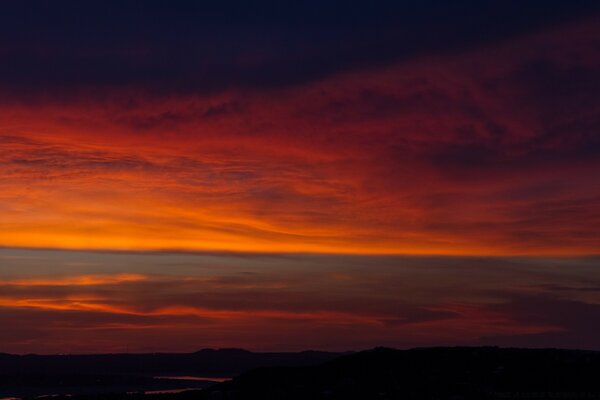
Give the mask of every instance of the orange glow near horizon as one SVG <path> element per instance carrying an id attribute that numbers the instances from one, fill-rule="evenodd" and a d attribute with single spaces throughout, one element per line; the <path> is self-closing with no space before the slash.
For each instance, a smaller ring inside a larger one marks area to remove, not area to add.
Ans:
<path id="1" fill-rule="evenodd" d="M 0 14 L 0 52 L 7 61 L 0 64 L 0 353 L 49 353 L 193 351 L 206 347 L 239 347 L 251 350 L 356 350 L 379 346 L 490 345 L 600 348 L 600 14 L 588 15 L 574 4 L 535 6 L 449 2 L 437 11 L 422 2 L 388 2 L 397 12 L 363 15 L 363 5 L 346 20 L 341 7 L 316 6 L 292 15 L 293 23 L 283 23 L 276 15 L 289 4 L 251 21 L 236 9 L 231 21 L 203 11 L 220 3 L 194 2 L 135 2 L 116 7 L 99 2 L 44 2 L 44 12 L 33 12 L 35 2 L 10 2 Z M 12 19 L 7 10 L 18 6 L 21 17 Z"/>
<path id="2" fill-rule="evenodd" d="M 0 245 L 5 247 L 148 251 L 154 250 L 289 253 L 497 255 L 570 255 L 597 254 L 600 244 L 597 233 L 598 160 L 552 156 L 579 144 L 578 139 L 548 142 L 544 153 L 528 155 L 535 140 L 543 140 L 542 120 L 512 106 L 511 99 L 524 89 L 516 83 L 505 82 L 503 97 L 483 90 L 480 83 L 509 73 L 524 59 L 536 59 L 535 48 L 549 42 L 568 47 L 570 42 L 557 41 L 555 34 L 535 35 L 516 44 L 498 45 L 493 60 L 488 57 L 489 52 L 421 59 L 377 70 L 348 73 L 302 86 L 259 92 L 229 91 L 205 96 L 145 97 L 127 89 L 105 93 L 101 101 L 86 97 L 83 106 L 75 101 L 49 102 L 31 105 L 19 103 L 0 105 L 0 163 L 3 175 L 0 184 Z M 499 142 L 479 118 L 466 112 L 472 108 L 483 108 L 507 133 Z M 585 50 L 586 30 L 569 32 Z M 470 99 L 460 98 L 459 91 L 471 90 Z M 477 72 L 465 69 L 468 65 L 480 65 Z M 214 116 L 207 116 L 215 109 L 225 110 Z"/>
<path id="3" fill-rule="evenodd" d="M 460 263 L 446 259 L 398 258 L 378 261 L 369 256 L 353 260 L 353 255 L 337 267 L 327 261 L 327 257 L 281 259 L 276 268 L 264 265 L 254 268 L 238 260 L 231 265 L 207 266 L 207 256 L 177 255 L 165 256 L 160 266 L 176 265 L 169 275 L 116 273 L 78 275 L 64 272 L 73 269 L 105 269 L 119 259 L 127 269 L 147 269 L 145 254 L 115 255 L 98 254 L 88 267 L 76 260 L 90 259 L 90 254 L 81 253 L 76 257 L 60 252 L 50 252 L 45 259 L 50 262 L 64 260 L 64 265 L 52 268 L 61 275 L 3 276 L 0 287 L 0 317 L 22 315 L 26 322 L 0 333 L 5 345 L 13 351 L 26 347 L 41 352 L 52 352 L 66 345 L 76 352 L 122 351 L 125 346 L 136 351 L 169 349 L 179 351 L 191 351 L 203 347 L 232 347 L 241 341 L 250 349 L 353 349 L 374 342 L 392 345 L 429 345 L 443 343 L 485 343 L 488 337 L 511 337 L 561 334 L 568 333 L 569 327 L 558 317 L 547 318 L 541 312 L 528 321 L 527 308 L 540 307 L 539 301 L 553 291 L 553 282 L 576 282 L 586 273 L 584 260 L 571 260 L 572 271 L 556 272 L 535 260 L 507 261 L 489 259 L 484 269 L 476 259 L 464 258 Z M 509 266 L 520 263 L 521 277 L 548 283 L 537 288 L 511 286 L 515 273 Z M 598 304 L 598 295 L 584 296 L 570 293 L 565 303 Z M 38 252 L 18 250 L 12 263 L 21 263 L 29 256 L 38 257 Z M 185 264 L 194 265 L 195 275 L 181 275 Z M 347 261 L 361 263 L 361 268 L 348 268 Z M 90 341 L 76 340 L 80 332 L 84 332 Z M 220 262 L 231 262 L 230 256 L 219 256 Z M 144 332 L 153 335 L 141 340 L 137 337 Z M 434 272 L 440 280 L 433 283 L 430 277 Z M 561 306 L 561 302 L 540 308 Z M 344 278 L 340 280 L 339 271 L 345 271 Z M 323 268 L 332 273 L 323 275 Z"/>

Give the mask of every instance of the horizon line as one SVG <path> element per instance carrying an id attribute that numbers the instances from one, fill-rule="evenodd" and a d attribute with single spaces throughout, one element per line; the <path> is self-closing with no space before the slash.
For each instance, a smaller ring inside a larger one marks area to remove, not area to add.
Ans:
<path id="1" fill-rule="evenodd" d="M 531 253 L 519 252 L 502 254 L 493 252 L 487 253 L 480 252 L 462 253 L 452 253 L 434 252 L 430 253 L 410 252 L 343 252 L 321 251 L 251 251 L 195 249 L 166 248 L 158 249 L 122 249 L 100 248 L 86 248 L 19 246 L 6 246 L 0 244 L 0 251 L 37 251 L 79 253 L 115 254 L 138 255 L 190 255 L 224 257 L 276 257 L 287 258 L 316 256 L 323 257 L 360 257 L 393 258 L 397 257 L 432 258 L 485 258 L 508 259 L 538 259 L 542 258 L 565 259 L 589 259 L 600 258 L 600 252 L 594 253 L 570 253 L 566 252 L 550 253 Z"/>

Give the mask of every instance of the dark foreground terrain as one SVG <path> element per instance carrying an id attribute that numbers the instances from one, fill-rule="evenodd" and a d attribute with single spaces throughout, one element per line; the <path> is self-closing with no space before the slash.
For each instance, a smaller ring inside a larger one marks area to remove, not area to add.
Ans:
<path id="1" fill-rule="evenodd" d="M 276 366 L 297 366 L 314 365 L 336 358 L 340 353 L 314 352 L 282 353 L 259 353 L 236 349 L 224 349 L 218 350 L 206 349 L 192 353 L 113 354 L 91 355 L 20 355 L 0 354 L 0 399 L 9 397 L 28 398 L 45 395 L 93 395 L 109 393 L 146 392 L 158 391 L 206 388 L 222 378 L 237 376 L 243 372 L 259 367 Z"/>
<path id="2" fill-rule="evenodd" d="M 594 352 L 559 350 L 505 349 L 487 348 L 431 348 L 402 351 L 390 349 L 377 349 L 340 357 L 318 366 L 293 368 L 264 368 L 250 371 L 229 382 L 213 386 L 204 392 L 202 399 L 422 399 L 591 399 L 600 399 L 600 353 Z"/>
<path id="3" fill-rule="evenodd" d="M 134 394 L 108 394 L 89 396 L 56 397 L 56 400 L 98 400 L 103 399 L 122 400 L 229 400 L 262 399 L 302 400 L 311 399 L 488 399 L 600 399 L 600 352 L 545 349 L 503 349 L 491 347 L 475 348 L 433 348 L 406 350 L 377 349 L 346 355 L 312 366 L 263 367 L 250 370 L 227 382 L 213 384 L 204 390 L 152 395 Z"/>

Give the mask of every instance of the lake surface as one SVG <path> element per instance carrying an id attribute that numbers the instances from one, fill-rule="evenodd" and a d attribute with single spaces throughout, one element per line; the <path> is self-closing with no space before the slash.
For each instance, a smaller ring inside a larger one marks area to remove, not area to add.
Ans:
<path id="1" fill-rule="evenodd" d="M 227 381 L 233 379 L 230 377 L 207 377 L 187 376 L 156 376 L 155 379 L 179 380 L 192 381 L 205 381 L 222 382 Z"/>

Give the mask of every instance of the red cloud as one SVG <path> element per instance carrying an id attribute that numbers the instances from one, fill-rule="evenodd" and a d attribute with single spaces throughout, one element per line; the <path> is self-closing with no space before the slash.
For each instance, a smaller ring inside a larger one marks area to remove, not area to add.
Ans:
<path id="1" fill-rule="evenodd" d="M 0 243 L 5 246 L 145 250 L 161 249 L 278 252 L 470 254 L 591 254 L 600 248 L 597 177 L 600 170 L 597 95 L 600 61 L 594 46 L 595 21 L 518 38 L 483 49 L 414 59 L 390 66 L 348 73 L 293 87 L 231 91 L 207 95 L 160 96 L 147 94 L 142 87 L 84 92 L 80 101 L 1 104 L 0 163 L 2 170 L 0 205 L 3 215 Z"/>

